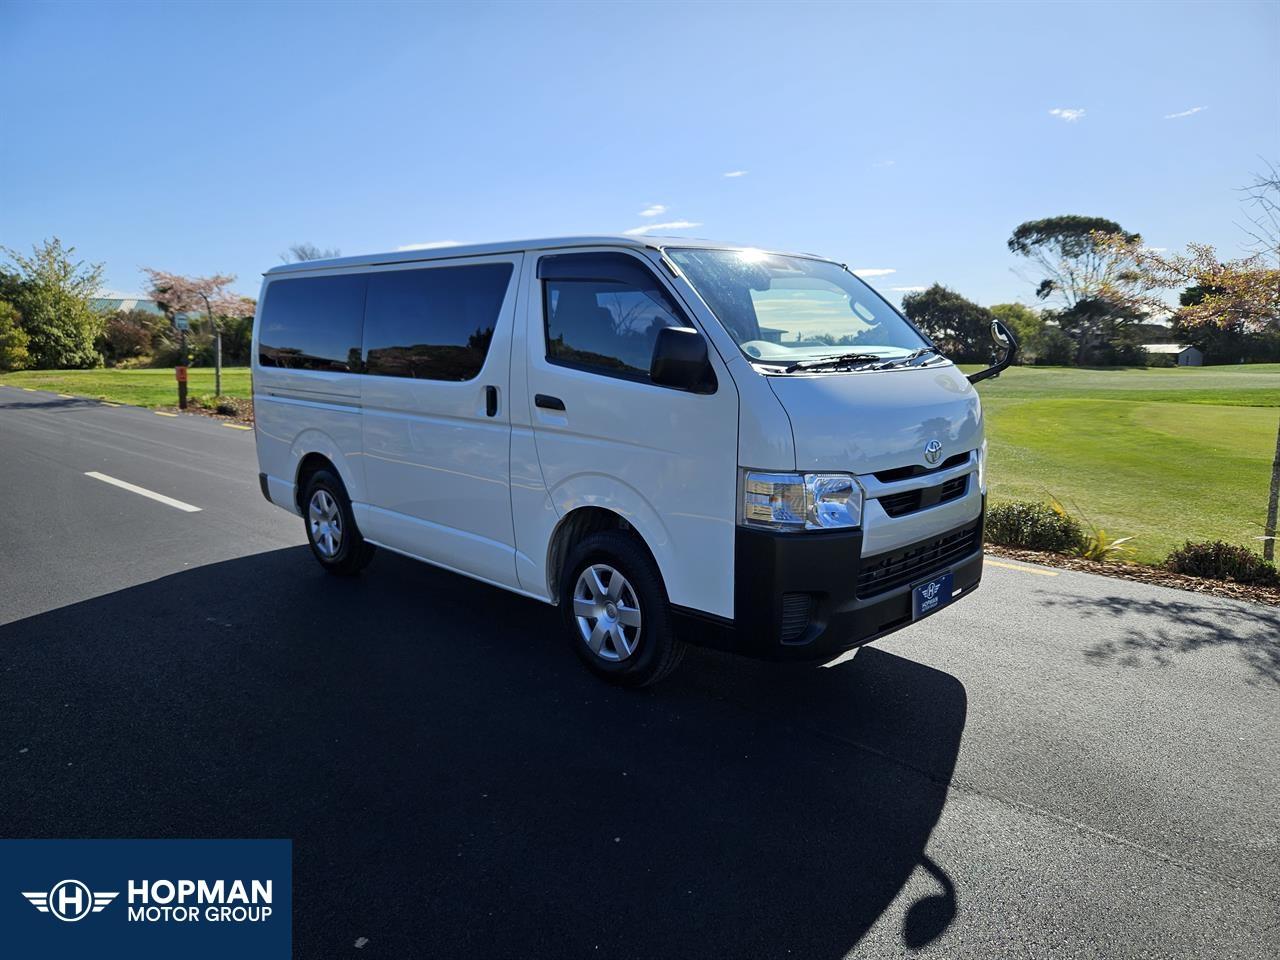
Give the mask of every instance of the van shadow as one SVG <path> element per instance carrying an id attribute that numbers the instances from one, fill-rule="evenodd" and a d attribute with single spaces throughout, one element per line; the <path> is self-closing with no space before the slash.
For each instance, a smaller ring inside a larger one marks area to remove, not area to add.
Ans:
<path id="1" fill-rule="evenodd" d="M 963 686 L 951 676 L 870 647 L 831 669 L 786 669 L 699 652 L 666 685 L 638 694 L 605 687 L 586 673 L 560 640 L 553 609 L 386 553 L 356 581 L 326 577 L 299 546 L 207 566 L 0 626 L 0 832 L 13 837 L 283 837 L 294 839 L 294 941 L 297 956 L 335 955 L 367 937 L 363 956 L 504 956 L 845 955 L 876 923 L 918 868 L 933 891 L 905 909 L 897 934 L 905 947 L 921 947 L 942 935 L 958 910 L 954 885 L 924 851 L 945 802 L 968 709 Z"/>

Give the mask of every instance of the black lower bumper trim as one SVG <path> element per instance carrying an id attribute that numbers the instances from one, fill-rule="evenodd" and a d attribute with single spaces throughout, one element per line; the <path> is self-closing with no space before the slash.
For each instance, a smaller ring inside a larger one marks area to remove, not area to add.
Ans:
<path id="1" fill-rule="evenodd" d="M 678 633 L 690 642 L 761 658 L 779 660 L 824 660 L 912 623 L 912 585 L 949 571 L 953 574 L 953 601 L 977 588 L 982 577 L 982 514 L 978 518 L 930 539 L 866 559 L 861 557 L 862 531 L 851 531 L 798 535 L 738 528 L 735 546 L 735 617 L 731 620 L 681 608 L 673 608 Z M 800 610 L 807 611 L 807 623 L 799 622 Z"/>

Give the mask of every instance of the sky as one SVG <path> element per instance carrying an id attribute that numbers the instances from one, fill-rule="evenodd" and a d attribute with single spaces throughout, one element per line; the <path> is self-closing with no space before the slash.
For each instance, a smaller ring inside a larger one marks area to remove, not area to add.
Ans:
<path id="1" fill-rule="evenodd" d="M 56 235 L 88 261 L 104 263 L 106 288 L 126 294 L 143 290 L 142 266 L 189 274 L 235 273 L 237 291 L 256 296 L 261 276 L 293 242 L 308 242 L 353 256 L 419 244 L 641 231 L 718 239 L 823 254 L 857 269 L 891 300 L 938 281 L 983 304 L 1035 299 L 1005 241 L 1023 220 L 1070 213 L 1109 217 L 1158 248 L 1208 241 L 1234 257 L 1245 244 L 1239 188 L 1280 152 L 1280 3 L 535 3 L 37 3 L 0 0 L 0 245 L 21 249 Z"/>

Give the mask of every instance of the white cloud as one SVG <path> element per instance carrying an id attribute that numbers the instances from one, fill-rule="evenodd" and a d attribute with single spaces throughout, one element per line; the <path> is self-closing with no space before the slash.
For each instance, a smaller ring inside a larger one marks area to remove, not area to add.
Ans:
<path id="1" fill-rule="evenodd" d="M 1075 122 L 1084 117 L 1086 112 L 1084 108 L 1054 108 L 1049 111 L 1050 115 L 1057 117 L 1069 123 Z"/>
<path id="2" fill-rule="evenodd" d="M 667 211 L 667 207 L 662 204 L 653 204 L 648 206 L 643 210 L 639 212 L 638 216 L 645 217 L 652 217 L 657 216 Z"/>
<path id="3" fill-rule="evenodd" d="M 897 286 L 889 289 L 895 292 L 921 292 L 927 289 L 925 286 Z"/>
<path id="4" fill-rule="evenodd" d="M 680 230 L 699 227 L 702 223 L 685 220 L 677 220 L 667 222 L 647 224 L 629 229 L 624 231 L 624 235 L 631 236 L 637 236 L 665 230 Z"/>
<path id="5" fill-rule="evenodd" d="M 873 163 L 872 166 L 878 168 L 885 168 L 890 167 L 896 164 L 896 160 L 890 159 L 885 159 Z"/>
<path id="6" fill-rule="evenodd" d="M 460 245 L 460 241 L 450 240 L 441 240 L 403 245 L 396 248 L 397 251 L 406 251 L 432 249 L 451 247 Z"/>
<path id="7" fill-rule="evenodd" d="M 1166 252 L 1167 248 L 1150 246 L 1145 246 L 1140 249 L 1144 252 L 1153 253 L 1159 253 Z"/>
<path id="8" fill-rule="evenodd" d="M 1186 110 L 1163 116 L 1166 120 L 1186 117 L 1208 109 L 1206 106 L 1196 106 Z"/>
<path id="9" fill-rule="evenodd" d="M 744 170 L 734 170 L 723 173 L 723 177 L 728 178 L 738 178 L 747 175 L 748 171 Z"/>
<path id="10" fill-rule="evenodd" d="M 860 268 L 852 271 L 855 275 L 865 278 L 879 277 L 889 275 L 897 272 L 895 268 Z"/>

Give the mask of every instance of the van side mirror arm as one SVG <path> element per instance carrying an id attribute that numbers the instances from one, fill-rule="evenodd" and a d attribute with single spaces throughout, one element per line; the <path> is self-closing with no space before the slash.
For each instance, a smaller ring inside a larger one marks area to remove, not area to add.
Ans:
<path id="1" fill-rule="evenodd" d="M 1003 351 L 1001 357 L 994 365 L 980 371 L 967 375 L 968 382 L 975 384 L 983 380 L 996 377 L 1013 362 L 1017 355 L 1019 346 L 1016 339 L 1010 329 L 1001 320 L 993 320 L 991 326 L 991 333 L 992 339 Z"/>

